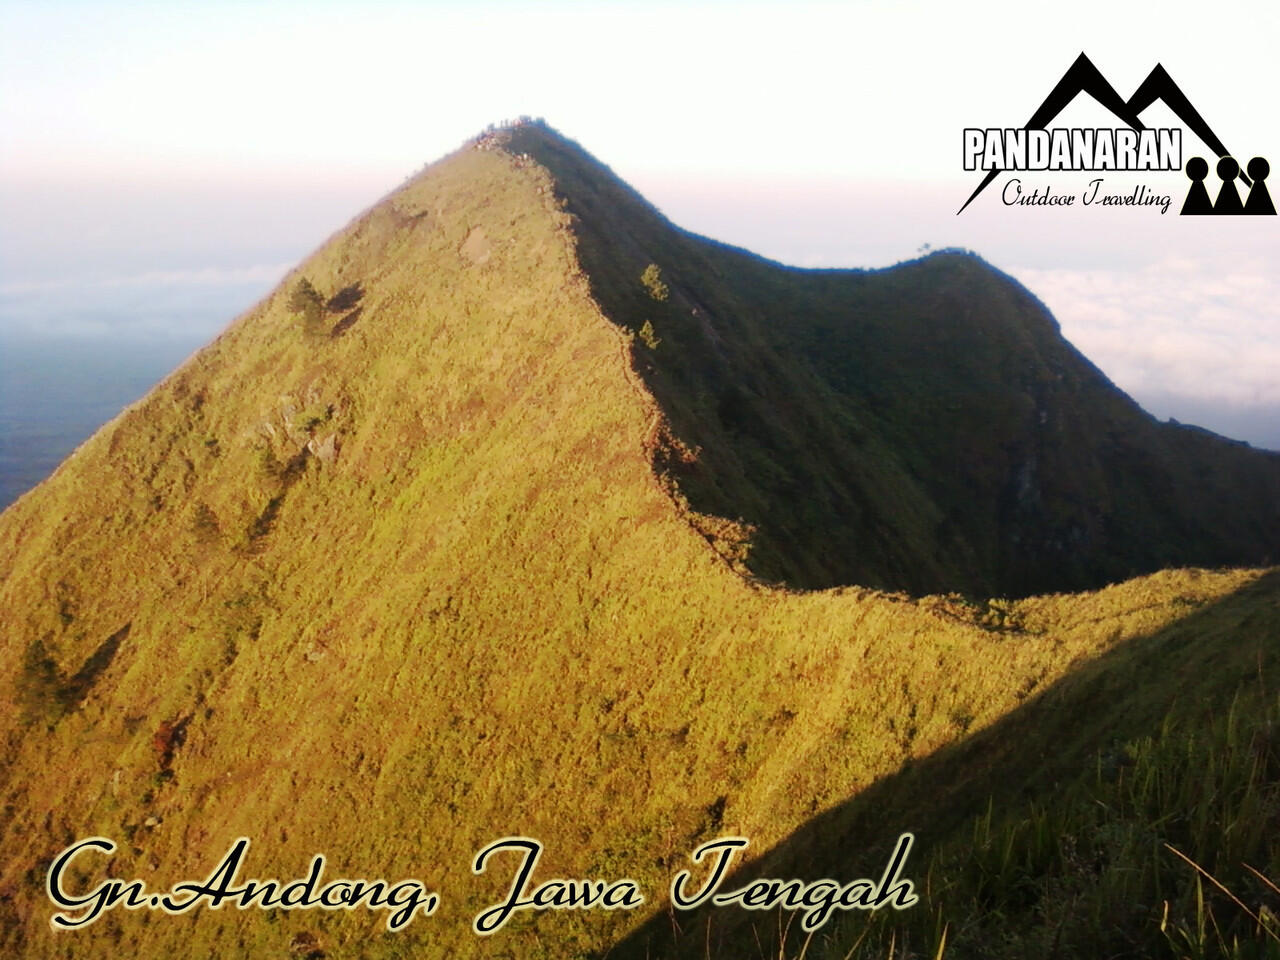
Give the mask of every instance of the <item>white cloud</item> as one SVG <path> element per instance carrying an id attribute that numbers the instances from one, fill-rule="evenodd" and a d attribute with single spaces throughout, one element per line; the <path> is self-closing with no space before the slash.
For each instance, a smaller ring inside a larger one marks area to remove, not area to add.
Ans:
<path id="1" fill-rule="evenodd" d="M 1138 397 L 1172 395 L 1243 408 L 1280 408 L 1280 277 L 1262 260 L 1238 261 L 1219 257 L 1194 260 L 1171 256 L 1135 270 L 1021 269 L 1014 271 L 1020 281 L 1038 295 L 1059 321 L 1064 334 L 1124 390 Z"/>
<path id="2" fill-rule="evenodd" d="M 179 338 L 198 342 L 208 339 L 277 284 L 290 267 L 278 264 L 228 268 L 205 268 L 124 274 L 98 274 L 52 280 L 0 282 L 0 333 L 12 336 L 43 337 Z"/>
<path id="3" fill-rule="evenodd" d="M 248 284 L 257 285 L 278 281 L 291 266 L 286 264 L 273 264 L 231 268 L 208 267 L 174 270 L 160 270 L 129 274 L 96 274 L 51 280 L 0 282 L 0 299 L 15 299 L 70 291 L 89 292 L 96 288 L 134 288 L 223 286 Z"/>

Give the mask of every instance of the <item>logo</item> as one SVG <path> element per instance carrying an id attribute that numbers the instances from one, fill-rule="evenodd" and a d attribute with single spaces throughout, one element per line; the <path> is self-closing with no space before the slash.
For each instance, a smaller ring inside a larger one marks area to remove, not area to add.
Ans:
<path id="1" fill-rule="evenodd" d="M 1082 52 L 1022 128 L 966 128 L 963 132 L 963 159 L 965 171 L 986 170 L 985 176 L 957 213 L 961 213 L 1001 174 L 1027 171 L 1128 172 L 1159 174 L 1182 170 L 1183 127 L 1155 128 L 1145 126 L 1140 115 L 1157 101 L 1165 105 L 1179 121 L 1217 156 L 1215 171 L 1219 180 L 1213 198 L 1205 181 L 1210 169 L 1205 157 L 1194 156 L 1185 163 L 1186 178 L 1176 191 L 1161 193 L 1142 181 L 1127 194 L 1106 193 L 1104 177 L 1093 178 L 1079 198 L 1083 205 L 1157 207 L 1165 214 L 1173 203 L 1173 193 L 1188 189 L 1179 213 L 1186 215 L 1276 214 L 1266 183 L 1270 168 L 1266 159 L 1255 155 L 1243 169 L 1161 64 L 1157 64 L 1134 93 L 1126 101 Z M 1095 129 L 1050 127 L 1050 123 L 1081 93 L 1087 94 L 1125 125 Z M 1073 206 L 1077 195 L 1054 193 L 1050 187 L 1025 192 L 1021 177 L 1011 177 L 1000 192 L 1004 205 Z M 1248 192 L 1242 200 L 1241 187 Z"/>

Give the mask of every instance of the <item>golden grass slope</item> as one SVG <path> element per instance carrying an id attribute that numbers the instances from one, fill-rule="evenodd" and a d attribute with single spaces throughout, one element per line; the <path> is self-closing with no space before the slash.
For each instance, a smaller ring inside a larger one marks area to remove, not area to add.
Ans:
<path id="1" fill-rule="evenodd" d="M 77 451 L 53 476 L 0 516 L 0 671 L 4 764 L 0 844 L 0 948 L 15 956 L 284 956 L 309 934 L 328 957 L 468 956 L 565 957 L 602 949 L 661 908 L 668 881 L 697 843 L 725 833 L 747 835 L 761 852 L 902 764 L 989 725 L 1077 663 L 1176 621 L 1189 609 L 1242 588 L 1254 573 L 1166 573 L 1091 595 L 1030 600 L 996 612 L 940 597 L 917 602 L 854 588 L 806 594 L 756 588 L 736 575 L 688 524 L 654 475 L 647 445 L 661 414 L 631 372 L 631 342 L 592 303 L 547 172 L 499 150 L 464 149 L 429 168 L 331 240 L 274 294 Z M 117 910 L 86 930 L 53 933 L 44 885 L 48 861 L 69 842 L 98 834 L 120 843 L 110 876 L 144 879 L 152 889 L 205 875 L 239 835 L 251 837 L 248 877 L 302 877 L 314 852 L 326 853 L 331 876 L 419 877 L 444 898 L 436 914 L 388 934 L 383 913 L 203 911 L 181 917 Z M 476 850 L 509 833 L 546 843 L 542 876 L 633 876 L 649 896 L 640 912 L 568 912 L 518 920 L 490 940 L 470 933 L 471 916 L 506 892 L 507 874 L 471 875 Z M 358 283 L 364 294 L 339 335 L 310 331 L 288 301 L 302 275 L 326 296 Z"/>

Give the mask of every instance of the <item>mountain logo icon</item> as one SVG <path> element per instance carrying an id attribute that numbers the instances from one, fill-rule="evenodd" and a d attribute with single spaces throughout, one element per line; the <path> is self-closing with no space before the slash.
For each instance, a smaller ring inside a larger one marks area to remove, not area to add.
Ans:
<path id="1" fill-rule="evenodd" d="M 957 213 L 961 213 L 1004 171 L 1026 169 L 1077 170 L 1181 170 L 1181 129 L 1152 130 L 1143 123 L 1141 113 L 1158 101 L 1164 104 L 1182 123 L 1218 156 L 1217 173 L 1223 181 L 1217 201 L 1210 201 L 1203 182 L 1209 168 L 1204 158 L 1192 158 L 1185 167 L 1192 185 L 1181 213 L 1275 213 L 1264 182 L 1270 168 L 1265 158 L 1255 157 L 1243 169 L 1161 63 L 1156 65 L 1128 99 L 1123 98 L 1083 51 L 1020 130 L 965 130 L 966 169 L 986 169 L 985 176 Z M 1124 124 L 1124 128 L 1090 130 L 1049 128 L 1049 124 L 1081 93 L 1087 94 Z M 1237 177 L 1250 190 L 1249 199 L 1241 202 L 1235 183 Z"/>

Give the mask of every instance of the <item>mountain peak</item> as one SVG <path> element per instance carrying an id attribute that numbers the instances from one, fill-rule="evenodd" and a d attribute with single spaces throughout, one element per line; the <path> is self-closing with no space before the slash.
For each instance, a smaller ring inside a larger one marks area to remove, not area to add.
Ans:
<path id="1" fill-rule="evenodd" d="M 1274 627 L 1274 586 L 1252 574 L 1167 571 L 1093 595 L 986 601 L 979 597 L 1077 589 L 1174 564 L 1262 563 L 1280 542 L 1280 459 L 1149 418 L 1070 346 L 1032 294 L 968 254 L 946 252 L 883 270 L 798 270 L 680 230 L 581 148 L 540 124 L 522 123 L 473 141 L 396 190 L 307 257 L 284 283 L 146 397 L 92 437 L 49 479 L 0 515 L 0 845 L 0 949 L 13 956 L 341 955 L 484 954 L 469 921 L 509 892 L 511 871 L 473 872 L 476 851 L 517 832 L 545 844 L 538 877 L 631 877 L 651 894 L 639 910 L 529 916 L 500 933 L 512 956 L 602 954 L 660 912 L 673 873 L 700 844 L 731 832 L 797 857 L 797 876 L 830 876 L 870 840 L 846 805 L 849 796 L 1011 714 L 1080 659 L 1132 642 L 1177 660 L 1173 675 L 1230 694 Z M 184 919 L 121 909 L 89 928 L 52 933 L 47 866 L 77 838 L 110 837 L 112 858 L 86 853 L 77 891 L 109 878 L 142 878 L 149 893 L 208 876 L 241 836 L 252 838 L 245 877 L 305 877 L 318 852 L 336 877 L 417 877 L 443 898 L 440 914 L 390 934 L 368 911 L 203 910 Z M 1217 685 L 1191 652 L 1200 622 L 1175 630 L 1186 610 L 1254 590 L 1208 625 L 1219 633 L 1248 622 Z M 1093 730 L 1159 710 L 1153 694 L 1128 714 L 1103 683 Z M 1084 770 L 1097 743 L 1082 733 L 1069 758 Z M 803 828 L 834 823 L 817 844 L 803 842 Z"/>
<path id="2" fill-rule="evenodd" d="M 859 584 L 912 591 L 1016 595 L 1092 587 L 1171 565 L 1265 562 L 1278 553 L 1280 514 L 1263 490 L 1280 492 L 1276 458 L 1262 454 L 1240 457 L 1237 446 L 1210 435 L 1195 438 L 1154 421 L 1062 337 L 1057 322 L 1034 294 L 969 251 L 949 250 L 883 270 L 798 270 L 681 230 L 580 146 L 538 123 L 511 129 L 506 148 L 546 169 L 552 179 L 594 300 L 610 320 L 637 338 L 632 353 L 635 369 L 662 409 L 666 424 L 652 450 L 656 470 L 692 519 L 717 516 L 751 532 L 749 545 L 720 546 L 739 568 L 767 581 L 812 588 Z M 1220 508 L 1242 495 L 1251 506 Z M 644 279 L 660 277 L 661 297 Z"/>

